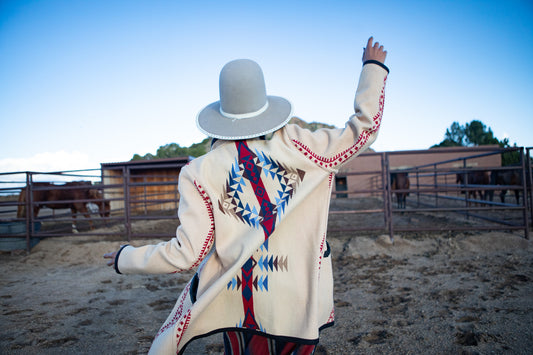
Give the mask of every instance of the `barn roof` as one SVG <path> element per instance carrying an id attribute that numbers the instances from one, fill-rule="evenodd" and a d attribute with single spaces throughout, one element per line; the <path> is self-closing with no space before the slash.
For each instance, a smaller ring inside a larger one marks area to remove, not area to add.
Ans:
<path id="1" fill-rule="evenodd" d="M 102 169 L 115 169 L 123 167 L 138 168 L 170 168 L 181 167 L 185 165 L 194 158 L 190 157 L 176 157 L 174 158 L 159 159 L 145 160 L 136 160 L 132 161 L 120 162 L 102 163 L 100 164 Z"/>

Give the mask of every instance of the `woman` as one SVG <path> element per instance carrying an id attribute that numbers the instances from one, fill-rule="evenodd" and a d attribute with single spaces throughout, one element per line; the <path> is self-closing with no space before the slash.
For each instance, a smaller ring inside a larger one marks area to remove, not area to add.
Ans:
<path id="1" fill-rule="evenodd" d="M 157 334 L 150 350 L 151 354 L 182 353 L 188 343 L 196 338 L 222 331 L 227 354 L 312 354 L 318 341 L 320 329 L 334 324 L 333 283 L 330 252 L 326 239 L 329 200 L 335 173 L 349 159 L 361 153 L 376 139 L 381 122 L 388 69 L 384 64 L 387 52 L 371 36 L 363 53 L 363 66 L 354 102 L 355 113 L 350 117 L 344 129 L 323 129 L 313 132 L 288 123 L 292 116 L 292 106 L 285 98 L 267 95 L 262 71 L 258 64 L 245 58 L 225 64 L 220 75 L 220 100 L 205 107 L 197 116 L 197 125 L 202 132 L 216 139 L 209 153 L 192 161 L 181 171 L 179 180 L 180 204 L 178 214 L 181 223 L 174 238 L 167 242 L 139 247 L 127 246 L 104 256 L 118 273 L 170 273 L 197 268 L 197 273 L 185 288 L 171 313 Z"/>

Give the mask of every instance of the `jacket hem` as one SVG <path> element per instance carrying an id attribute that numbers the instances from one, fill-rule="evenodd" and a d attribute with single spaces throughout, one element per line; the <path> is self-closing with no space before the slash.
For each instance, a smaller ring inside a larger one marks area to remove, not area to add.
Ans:
<path id="1" fill-rule="evenodd" d="M 214 335 L 219 333 L 235 331 L 249 333 L 266 337 L 272 339 L 277 340 L 281 340 L 286 342 L 290 342 L 307 345 L 315 345 L 319 343 L 319 338 L 313 339 L 306 339 L 294 337 L 282 336 L 273 335 L 256 330 L 236 327 L 230 327 L 228 328 L 220 328 L 204 334 L 198 335 L 192 338 L 179 350 L 178 355 L 182 355 L 185 351 L 187 346 L 192 342 L 198 339 Z M 326 328 L 333 326 L 334 322 L 323 324 L 319 329 L 319 332 Z"/>

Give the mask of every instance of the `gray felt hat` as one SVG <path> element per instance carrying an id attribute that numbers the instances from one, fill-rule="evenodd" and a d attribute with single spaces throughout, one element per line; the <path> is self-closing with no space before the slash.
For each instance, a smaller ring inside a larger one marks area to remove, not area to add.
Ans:
<path id="1" fill-rule="evenodd" d="M 292 112 L 292 106 L 290 102 L 282 97 L 272 96 L 267 96 L 263 74 L 259 65 L 254 61 L 247 59 L 239 59 L 227 63 L 221 70 L 219 82 L 220 101 L 215 102 L 210 104 L 200 111 L 197 117 L 197 125 L 200 130 L 207 135 L 214 138 L 229 140 L 235 140 L 246 139 L 261 136 L 272 132 L 284 126 L 290 120 Z"/>

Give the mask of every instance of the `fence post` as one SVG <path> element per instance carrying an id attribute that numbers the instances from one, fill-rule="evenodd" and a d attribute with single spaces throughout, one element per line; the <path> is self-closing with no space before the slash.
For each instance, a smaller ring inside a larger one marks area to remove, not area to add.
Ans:
<path id="1" fill-rule="evenodd" d="M 123 180 L 124 202 L 125 224 L 125 228 L 128 242 L 131 242 L 131 231 L 130 208 L 130 193 L 129 188 L 130 172 L 129 167 L 123 166 Z"/>
<path id="2" fill-rule="evenodd" d="M 433 180 L 434 184 L 433 188 L 435 189 L 435 206 L 438 207 L 439 205 L 439 200 L 438 191 L 437 170 L 437 165 L 436 163 L 432 165 L 434 170 L 433 173 Z"/>
<path id="3" fill-rule="evenodd" d="M 525 238 L 529 240 L 529 228 L 528 205 L 527 189 L 526 170 L 526 165 L 525 161 L 526 157 L 524 153 L 524 149 L 522 146 L 520 149 L 520 156 L 522 168 L 522 174 L 521 178 L 522 182 L 523 202 L 523 215 L 525 227 L 524 231 L 525 233 Z"/>
<path id="4" fill-rule="evenodd" d="M 143 176 L 143 196 L 144 204 L 143 202 L 144 208 L 143 207 L 144 213 L 144 215 L 146 215 L 148 214 L 147 203 L 147 189 L 146 182 L 147 184 L 146 176 Z"/>
<path id="5" fill-rule="evenodd" d="M 381 171 L 381 186 L 377 185 L 379 181 L 376 181 L 376 188 L 381 190 L 382 200 L 383 198 L 383 211 L 384 225 L 387 230 L 388 223 L 387 202 L 386 189 L 385 170 L 384 157 L 384 153 L 380 153 Z"/>
<path id="6" fill-rule="evenodd" d="M 177 213 L 179 201 L 178 181 L 178 176 L 175 176 L 174 179 L 175 184 L 174 187 L 175 205 L 175 210 L 177 215 Z"/>
<path id="7" fill-rule="evenodd" d="M 416 167 L 416 181 L 417 199 L 417 208 L 420 207 L 420 187 L 419 172 L 419 167 Z"/>
<path id="8" fill-rule="evenodd" d="M 526 157 L 527 161 L 526 166 L 527 170 L 526 175 L 527 182 L 526 183 L 527 197 L 524 198 L 527 199 L 527 204 L 530 214 L 531 221 L 533 221 L 533 174 L 531 162 L 531 147 L 527 147 L 529 148 L 526 148 Z"/>
<path id="9" fill-rule="evenodd" d="M 467 171 L 466 170 L 467 166 L 466 159 L 468 158 L 463 158 L 463 170 L 462 172 L 463 182 L 465 198 L 465 207 L 470 207 L 469 206 L 469 192 L 467 189 L 469 188 L 468 185 L 469 184 Z M 469 218 L 470 220 L 470 213 L 469 208 L 467 208 L 465 212 L 467 221 Z"/>
<path id="10" fill-rule="evenodd" d="M 32 198 L 33 194 L 31 190 L 32 189 L 31 178 L 30 172 L 26 172 L 26 183 L 24 207 L 26 211 L 25 215 L 26 223 L 26 247 L 28 254 L 31 249 L 30 239 L 31 240 L 33 225 L 32 217 L 33 213 L 32 202 Z"/>
<path id="11" fill-rule="evenodd" d="M 392 198 L 390 177 L 389 164 L 389 157 L 386 152 L 381 154 L 382 160 L 382 182 L 384 194 L 383 196 L 385 208 L 384 214 L 385 220 L 385 224 L 389 230 L 389 234 L 391 241 L 393 241 L 394 235 L 392 216 Z"/>

